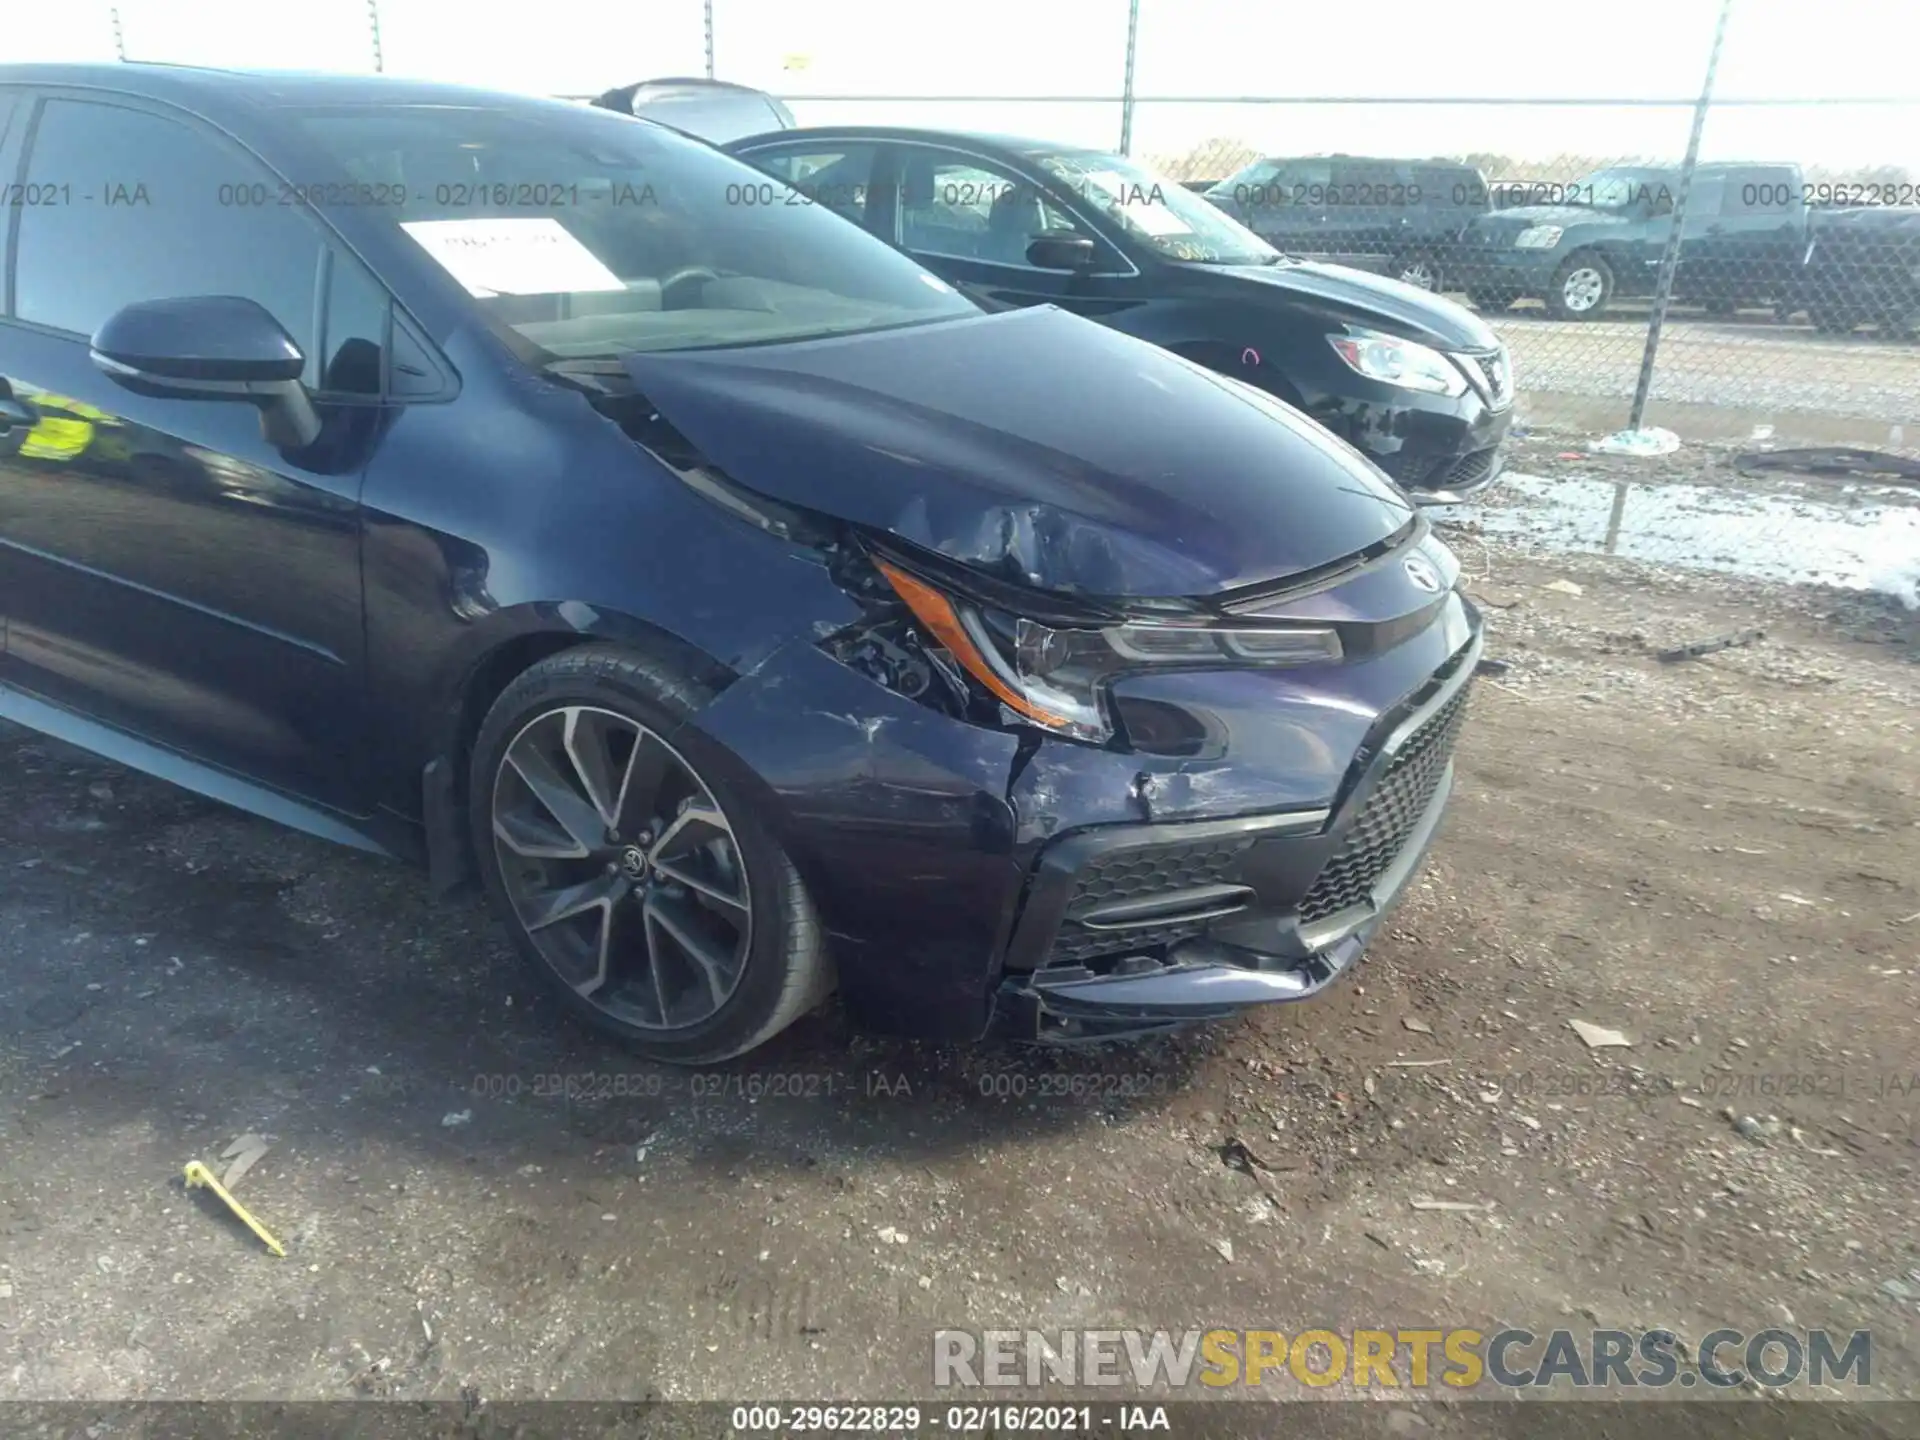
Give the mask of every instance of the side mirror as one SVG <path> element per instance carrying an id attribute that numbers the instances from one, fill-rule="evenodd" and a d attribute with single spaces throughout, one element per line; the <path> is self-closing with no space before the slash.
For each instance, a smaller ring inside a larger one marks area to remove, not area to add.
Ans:
<path id="1" fill-rule="evenodd" d="M 300 449 L 316 441 L 321 423 L 301 380 L 306 360 L 295 342 L 267 310 L 252 300 L 234 296 L 199 296 L 134 303 L 109 316 L 92 338 L 90 357 L 94 365 L 127 388 L 141 394 L 187 399 L 248 401 L 260 411 L 263 437 L 282 449 Z"/>
<path id="2" fill-rule="evenodd" d="M 1092 238 L 1071 234 L 1043 234 L 1032 239 L 1026 253 L 1028 263 L 1037 268 L 1052 270 L 1077 270 L 1091 268 L 1097 260 L 1097 248 Z"/>

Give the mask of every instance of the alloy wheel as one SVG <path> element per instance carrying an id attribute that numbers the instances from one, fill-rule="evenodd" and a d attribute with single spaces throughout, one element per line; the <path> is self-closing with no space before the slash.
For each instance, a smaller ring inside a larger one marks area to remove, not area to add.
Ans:
<path id="1" fill-rule="evenodd" d="M 492 826 L 501 876 L 515 913 L 540 955 L 566 985 L 609 1017 L 649 1031 L 680 1030 L 708 1019 L 727 1003 L 744 974 L 752 936 L 752 904 L 744 858 L 732 826 L 708 786 L 685 757 L 647 727 L 615 710 L 575 705 L 547 711 L 523 726 L 503 751 L 492 793 Z"/>
<path id="2" fill-rule="evenodd" d="M 1602 299 L 1606 283 L 1598 271 L 1590 267 L 1580 267 L 1567 274 L 1562 289 L 1563 300 L 1568 311 L 1582 313 L 1592 309 Z"/>
<path id="3" fill-rule="evenodd" d="M 1437 289 L 1438 276 L 1431 262 L 1420 258 L 1406 264 L 1401 268 L 1398 278 L 1403 282 L 1424 290 L 1433 291 Z"/>

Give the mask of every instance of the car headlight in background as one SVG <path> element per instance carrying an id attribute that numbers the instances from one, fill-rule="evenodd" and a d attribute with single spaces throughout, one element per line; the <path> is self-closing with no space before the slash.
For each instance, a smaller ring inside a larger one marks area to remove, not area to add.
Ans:
<path id="1" fill-rule="evenodd" d="M 1458 584 L 1462 568 L 1455 551 L 1430 530 L 1417 547 L 1435 567 L 1438 572 L 1442 591 L 1450 591 Z"/>
<path id="2" fill-rule="evenodd" d="M 1563 234 L 1563 227 L 1550 225 L 1542 225 L 1530 227 L 1520 232 L 1514 239 L 1513 243 L 1516 248 L 1534 248 L 1551 249 L 1559 243 Z"/>
<path id="3" fill-rule="evenodd" d="M 1018 717 L 1051 731 L 1098 744 L 1114 733 L 1102 700 L 1106 683 L 1117 674 L 1170 667 L 1202 668 L 1289 667 L 1338 660 L 1343 652 L 1337 630 L 1322 626 L 1231 626 L 1211 624 L 1125 623 L 1104 628 L 1056 628 L 958 599 L 882 560 L 877 567 L 927 632 L 982 686 Z"/>
<path id="4" fill-rule="evenodd" d="M 1453 397 L 1464 394 L 1468 382 L 1462 371 L 1437 350 L 1411 341 L 1368 331 L 1354 331 L 1327 335 L 1328 342 L 1351 369 L 1368 378 L 1409 389 Z"/>

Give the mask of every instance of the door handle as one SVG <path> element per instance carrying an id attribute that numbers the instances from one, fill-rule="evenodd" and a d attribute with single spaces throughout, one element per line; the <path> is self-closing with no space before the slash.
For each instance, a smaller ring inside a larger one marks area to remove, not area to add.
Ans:
<path id="1" fill-rule="evenodd" d="M 38 423 L 38 416 L 30 406 L 10 396 L 0 396 L 0 431 L 5 431 L 15 425 L 33 426 Z"/>

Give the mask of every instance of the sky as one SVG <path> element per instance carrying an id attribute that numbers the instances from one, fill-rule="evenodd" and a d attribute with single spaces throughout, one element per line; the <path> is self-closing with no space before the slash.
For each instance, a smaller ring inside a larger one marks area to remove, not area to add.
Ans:
<path id="1" fill-rule="evenodd" d="M 1137 105 L 1132 150 L 1143 156 L 1179 156 L 1216 137 L 1274 154 L 1512 155 L 1536 172 L 1557 155 L 1667 160 L 1683 154 L 1720 0 L 1473 0 L 1470 4 L 1409 0 L 1141 0 L 1135 93 L 1176 98 Z M 716 75 L 788 96 L 800 123 L 880 122 L 1004 130 L 1109 147 L 1119 144 L 1119 104 L 812 99 L 807 96 L 1119 96 L 1125 65 L 1127 0 L 714 0 Z M 1843 104 L 1721 108 L 1709 117 L 1701 148 L 1705 159 L 1783 159 L 1834 169 L 1900 164 L 1920 179 L 1920 13 L 1897 0 L 1735 0 L 1716 87 L 1720 97 L 1848 101 Z M 386 72 L 543 93 L 588 94 L 650 76 L 704 73 L 702 0 L 542 0 L 534 7 L 495 8 L 472 0 L 374 0 Z M 371 0 L 117 0 L 120 31 L 129 59 L 283 68 L 373 70 Z M 6 29 L 6 60 L 114 59 L 110 0 L 68 0 Z M 1674 106 L 1465 104 L 1471 99 L 1683 100 Z M 1197 103 L 1255 96 L 1274 104 Z M 1384 103 L 1313 104 L 1333 96 Z"/>

